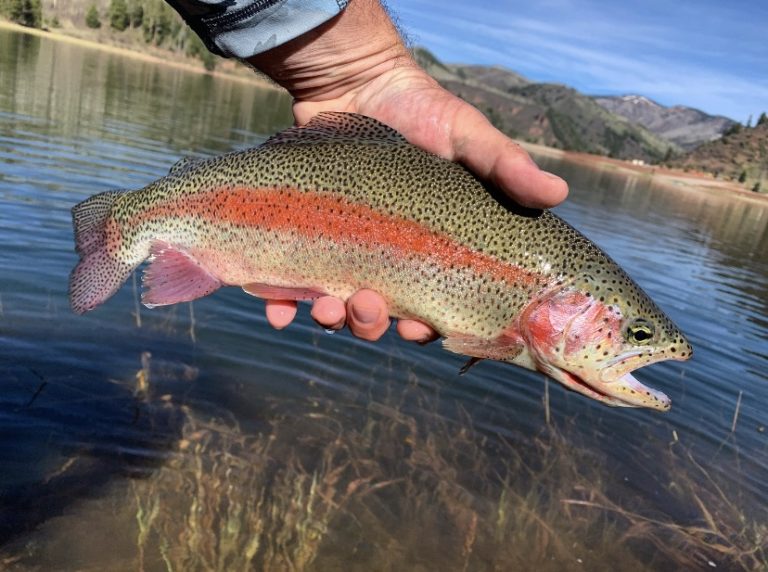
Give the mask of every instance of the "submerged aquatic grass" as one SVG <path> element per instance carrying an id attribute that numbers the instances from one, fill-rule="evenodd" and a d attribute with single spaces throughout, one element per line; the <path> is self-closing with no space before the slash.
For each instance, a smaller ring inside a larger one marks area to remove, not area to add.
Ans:
<path id="1" fill-rule="evenodd" d="M 610 461 L 603 452 L 582 445 L 570 423 L 551 422 L 536 435 L 519 437 L 514 442 L 481 434 L 474 427 L 470 414 L 457 405 L 455 414 L 446 417 L 438 411 L 438 397 L 412 380 L 405 389 L 389 391 L 388 398 L 344 405 L 322 395 L 318 387 L 309 401 L 272 401 L 262 431 L 246 431 L 232 415 L 204 413 L 188 405 L 175 405 L 170 396 L 152 397 L 152 359 L 145 353 L 135 381 L 135 398 L 165 410 L 173 407 L 185 421 L 171 459 L 146 478 L 127 480 L 81 510 L 49 523 L 45 542 L 30 543 L 0 558 L 10 570 L 45 569 L 34 563 L 58 561 L 61 569 L 216 570 L 523 570 L 617 570 L 668 570 L 693 569 L 764 570 L 768 563 L 768 527 L 750 516 L 739 497 L 726 490 L 679 442 L 661 453 L 665 494 L 687 512 L 676 521 L 642 504 L 642 499 L 621 498 L 605 479 Z M 76 558 L 54 554 L 63 545 L 71 552 L 81 529 L 91 529 L 96 521 L 122 539 L 127 548 L 113 552 L 103 545 L 98 561 L 80 567 Z"/>

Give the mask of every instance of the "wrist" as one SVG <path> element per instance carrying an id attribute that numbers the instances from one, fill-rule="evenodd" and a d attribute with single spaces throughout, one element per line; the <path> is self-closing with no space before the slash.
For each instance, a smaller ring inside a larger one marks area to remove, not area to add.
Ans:
<path id="1" fill-rule="evenodd" d="M 352 94 L 362 86 L 400 66 L 416 66 L 388 15 L 377 0 L 352 0 L 341 14 L 302 36 L 266 52 L 251 57 L 247 61 L 289 91 L 297 101 L 312 100 L 316 101 L 336 99 Z"/>

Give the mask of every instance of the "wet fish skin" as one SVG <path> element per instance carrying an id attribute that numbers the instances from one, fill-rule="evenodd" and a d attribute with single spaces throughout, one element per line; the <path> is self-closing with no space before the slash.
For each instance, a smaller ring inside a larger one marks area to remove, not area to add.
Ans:
<path id="1" fill-rule="evenodd" d="M 640 384 L 629 372 L 662 359 L 690 359 L 692 349 L 680 331 L 624 271 L 595 245 L 552 212 L 523 209 L 484 185 L 462 167 L 409 145 L 397 132 L 370 118 L 352 114 L 326 113 L 315 118 L 305 127 L 285 130 L 260 147 L 199 161 L 182 160 L 164 177 L 137 191 L 109 191 L 87 199 L 72 209 L 79 262 L 70 278 L 70 302 L 75 313 L 89 311 L 111 296 L 139 264 L 149 257 L 151 262 L 144 275 L 143 303 L 153 306 L 192 300 L 208 294 L 223 285 L 239 285 L 252 294 L 275 299 L 309 299 L 326 293 L 345 299 L 360 288 L 373 288 L 386 298 L 393 316 L 423 320 L 443 335 L 446 349 L 474 357 L 495 359 L 542 371 L 577 391 L 607 404 L 669 409 L 669 398 Z"/>

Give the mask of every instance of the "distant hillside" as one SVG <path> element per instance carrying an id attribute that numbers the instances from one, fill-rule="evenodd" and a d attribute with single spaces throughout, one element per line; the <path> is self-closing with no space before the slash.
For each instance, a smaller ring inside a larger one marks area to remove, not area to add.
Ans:
<path id="1" fill-rule="evenodd" d="M 167 56 L 168 50 L 191 60 L 199 59 L 207 69 L 212 70 L 220 60 L 209 52 L 196 34 L 185 24 L 180 16 L 163 0 L 0 0 L 0 16 L 29 27 L 59 30 L 69 35 L 144 52 L 150 52 Z"/>
<path id="2" fill-rule="evenodd" d="M 737 123 L 725 116 L 713 116 L 696 109 L 682 106 L 665 107 L 645 97 L 637 95 L 625 95 L 623 96 L 594 96 L 594 100 L 608 111 L 624 117 L 632 122 L 643 126 L 653 133 L 678 145 L 685 150 L 690 150 L 704 143 L 720 138 L 722 134 Z"/>
<path id="3" fill-rule="evenodd" d="M 531 82 L 522 76 L 505 68 L 498 66 L 464 65 L 449 64 L 447 67 L 451 70 L 462 80 L 466 82 L 472 82 L 503 91 L 507 91 L 524 86 L 531 83 Z"/>
<path id="4" fill-rule="evenodd" d="M 721 139 L 704 144 L 684 156 L 669 161 L 670 166 L 711 173 L 717 177 L 742 182 L 748 188 L 758 191 L 768 192 L 768 118 L 763 114 L 758 125 L 752 128 L 741 127 L 739 123 L 728 131 Z"/>
<path id="5" fill-rule="evenodd" d="M 446 88 L 477 107 L 501 130 L 513 137 L 562 149 L 598 154 L 623 159 L 636 159 L 657 163 L 680 152 L 680 148 L 632 121 L 642 121 L 669 136 L 674 135 L 676 126 L 644 115 L 630 120 L 603 107 L 598 101 L 564 85 L 535 83 L 516 73 L 501 67 L 442 63 L 426 49 L 416 48 L 413 52 L 418 62 Z M 208 52 L 198 38 L 164 0 L 0 0 L 0 15 L 32 27 L 58 28 L 70 35 L 164 56 L 171 50 L 176 58 L 199 58 L 208 70 L 220 64 L 220 60 Z M 689 137 L 693 129 L 690 125 L 712 125 L 727 118 L 713 118 L 695 110 L 680 108 L 668 108 L 679 111 L 677 117 L 693 117 L 682 122 Z M 238 71 L 231 61 L 221 65 L 233 73 Z M 744 157 L 750 177 L 753 169 L 750 157 Z M 724 158 L 721 165 L 711 170 L 726 173 Z M 741 155 L 732 161 L 740 165 Z"/>
<path id="6" fill-rule="evenodd" d="M 651 133 L 646 129 L 604 109 L 591 98 L 563 85 L 533 83 L 518 74 L 497 66 L 492 67 L 471 65 L 444 64 L 426 49 L 416 48 L 413 53 L 418 62 L 445 87 L 482 110 L 497 127 L 512 137 L 564 149 L 591 153 L 626 159 L 640 159 L 649 162 L 658 162 L 668 154 L 670 148 L 677 152 L 677 147 Z"/>
<path id="7" fill-rule="evenodd" d="M 682 106 L 666 107 L 642 96 L 588 97 L 565 85 L 535 83 L 509 70 L 496 66 L 444 64 L 422 47 L 413 51 L 417 61 L 447 89 L 477 107 L 500 129 L 512 137 L 559 148 L 609 156 L 622 159 L 641 159 L 651 163 L 662 163 L 672 167 L 709 173 L 716 177 L 740 182 L 750 189 L 768 192 L 768 117 L 763 113 L 756 128 L 746 128 L 726 117 L 709 115 L 698 110 Z"/>

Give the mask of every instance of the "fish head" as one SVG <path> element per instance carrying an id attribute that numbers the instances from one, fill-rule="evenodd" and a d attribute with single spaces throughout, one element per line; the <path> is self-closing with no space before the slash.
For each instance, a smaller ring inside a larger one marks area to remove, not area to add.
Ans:
<path id="1" fill-rule="evenodd" d="M 679 329 L 630 278 L 617 267 L 612 277 L 595 279 L 590 277 L 573 280 L 551 290 L 528 306 L 519 325 L 535 367 L 569 388 L 608 405 L 631 407 L 645 407 L 663 411 L 670 410 L 671 400 L 663 393 L 645 386 L 631 374 L 635 369 L 666 360 L 688 360 L 692 354 L 692 348 Z"/>

